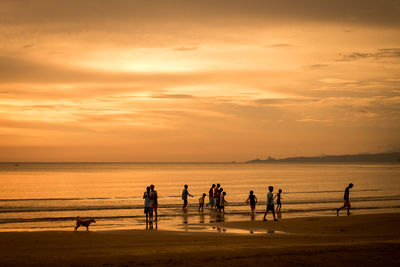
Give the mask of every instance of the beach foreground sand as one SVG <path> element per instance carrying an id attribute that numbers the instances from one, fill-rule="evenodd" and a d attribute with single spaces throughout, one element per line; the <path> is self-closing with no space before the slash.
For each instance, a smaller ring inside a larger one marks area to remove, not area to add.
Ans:
<path id="1" fill-rule="evenodd" d="M 215 232 L 203 231 L 173 232 L 175 231 L 143 230 L 76 232 L 10 232 L 0 233 L 0 266 L 105 266 L 172 265 L 206 266 L 220 264 L 238 266 L 275 265 L 282 266 L 288 265 L 363 266 L 375 265 L 400 266 L 400 214 L 395 214 L 382 214 L 322 217 L 287 219 L 276 222 L 270 221 L 266 222 L 258 221 L 217 223 L 213 225 L 207 225 L 207 229 L 215 228 Z M 239 229 L 245 234 L 233 234 L 233 229 Z"/>

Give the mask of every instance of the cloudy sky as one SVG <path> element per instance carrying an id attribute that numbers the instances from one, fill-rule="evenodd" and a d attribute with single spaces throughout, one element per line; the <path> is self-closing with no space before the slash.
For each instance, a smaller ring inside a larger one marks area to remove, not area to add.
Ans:
<path id="1" fill-rule="evenodd" d="M 271 156 L 279 158 L 289 156 L 393 151 L 400 150 L 400 1 L 394 0 L 348 0 L 236 1 L 232 0 L 206 1 L 179 1 L 31 0 L 0 0 L 0 161 L 240 161 Z"/>

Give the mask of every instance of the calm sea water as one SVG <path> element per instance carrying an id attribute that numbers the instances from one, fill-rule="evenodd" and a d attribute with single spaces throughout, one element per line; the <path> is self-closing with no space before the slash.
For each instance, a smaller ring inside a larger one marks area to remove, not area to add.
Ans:
<path id="1" fill-rule="evenodd" d="M 0 163 L 0 231 L 63 230 L 73 230 L 74 217 L 95 217 L 97 222 L 91 229 L 96 230 L 145 228 L 142 197 L 146 186 L 154 184 L 159 195 L 159 229 L 169 229 L 191 224 L 206 223 L 218 220 L 250 220 L 250 208 L 245 202 L 249 193 L 252 189 L 259 200 L 256 219 L 262 219 L 262 214 L 265 210 L 266 186 L 273 185 L 276 193 L 280 187 L 283 191 L 282 218 L 322 215 L 335 216 L 335 209 L 342 204 L 344 188 L 351 182 L 355 185 L 350 195 L 354 213 L 400 212 L 400 165 L 380 164 L 216 164 L 98 163 Z M 206 208 L 203 214 L 197 213 L 198 199 L 203 192 L 207 193 L 212 183 L 220 183 L 224 189 L 228 203 L 225 216 L 217 215 Z M 187 214 L 181 211 L 181 194 L 184 184 L 189 184 L 189 192 L 196 196 L 189 199 L 189 208 Z"/>

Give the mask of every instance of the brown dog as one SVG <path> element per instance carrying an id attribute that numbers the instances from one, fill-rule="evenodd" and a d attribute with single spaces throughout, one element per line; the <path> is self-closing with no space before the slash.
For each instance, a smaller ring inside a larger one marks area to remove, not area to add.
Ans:
<path id="1" fill-rule="evenodd" d="M 76 225 L 74 231 L 78 231 L 77 230 L 80 226 L 84 226 L 88 229 L 85 231 L 89 231 L 89 227 L 92 222 L 95 223 L 97 222 L 93 219 L 94 218 L 84 220 L 80 219 L 79 215 L 77 218 L 76 216 Z"/>

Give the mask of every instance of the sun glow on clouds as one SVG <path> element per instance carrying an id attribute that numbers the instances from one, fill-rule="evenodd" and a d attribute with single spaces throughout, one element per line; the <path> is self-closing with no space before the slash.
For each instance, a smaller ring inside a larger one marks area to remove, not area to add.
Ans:
<path id="1" fill-rule="evenodd" d="M 201 72 L 222 70 L 226 71 L 255 70 L 272 70 L 284 69 L 288 70 L 297 68 L 294 58 L 289 58 L 283 62 L 281 51 L 270 50 L 258 45 L 229 45 L 225 44 L 219 45 L 212 45 L 199 46 L 194 49 L 183 49 L 177 50 L 172 47 L 153 48 L 121 47 L 89 52 L 78 59 L 74 58 L 68 62 L 73 66 L 77 66 L 97 70 L 111 72 L 154 73 Z"/>
<path id="2" fill-rule="evenodd" d="M 114 50 L 105 52 L 102 51 L 95 53 L 77 61 L 72 61 L 71 66 L 79 66 L 90 69 L 111 72 L 122 72 L 145 73 L 163 73 L 186 72 L 194 71 L 198 70 L 202 63 L 201 61 L 195 61 L 169 52 L 165 53 L 159 51 L 155 49 L 134 49 L 124 52 Z M 203 62 L 204 65 L 207 62 Z"/>
<path id="3" fill-rule="evenodd" d="M 398 135 L 400 122 L 400 56 L 399 9 L 392 8 L 393 1 L 361 1 L 356 4 L 335 1 L 290 1 L 290 5 L 275 1 L 218 1 L 211 4 L 206 1 L 183 1 L 173 8 L 164 1 L 157 1 L 151 7 L 145 2 L 130 1 L 113 3 L 98 0 L 84 6 L 80 1 L 69 1 L 62 10 L 52 1 L 41 0 L 32 5 L 23 5 L 18 2 L 0 2 L 0 9 L 0 121 L 0 160 L 34 160 L 191 161 L 220 161 L 245 160 L 257 157 L 373 152 L 390 150 L 400 143 Z M 94 14 L 91 5 L 98 7 Z"/>

